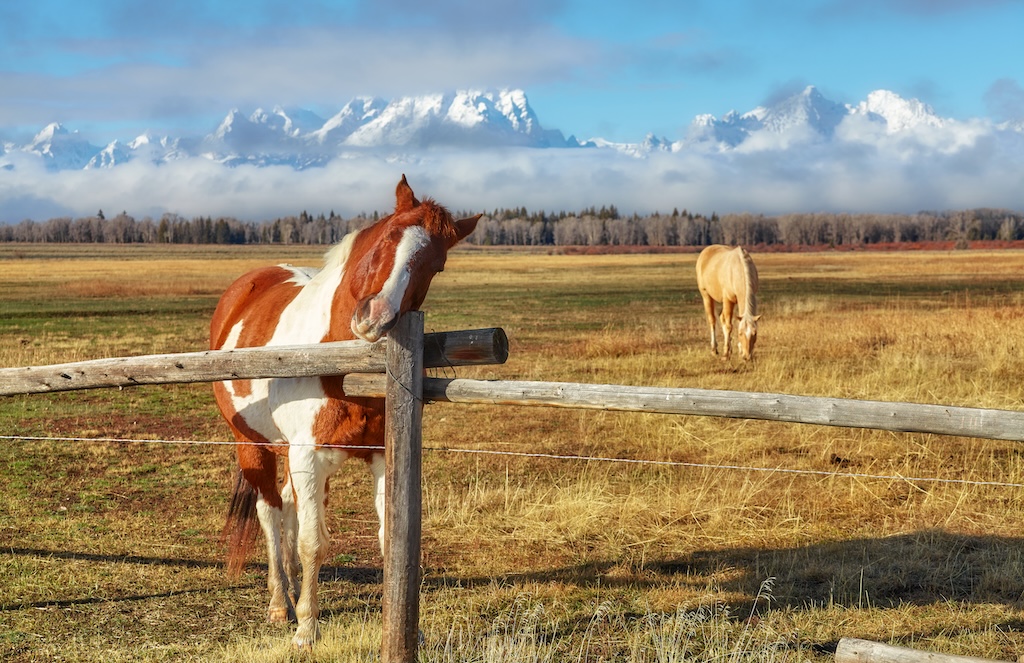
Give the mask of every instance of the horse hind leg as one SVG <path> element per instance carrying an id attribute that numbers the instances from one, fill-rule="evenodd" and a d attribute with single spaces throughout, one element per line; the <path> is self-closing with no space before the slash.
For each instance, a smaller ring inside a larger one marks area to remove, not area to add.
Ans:
<path id="1" fill-rule="evenodd" d="M 256 496 L 254 509 L 267 543 L 268 569 L 267 581 L 270 598 L 267 615 L 269 621 L 273 623 L 286 622 L 295 615 L 294 597 L 289 595 L 288 577 L 285 572 L 282 533 L 285 516 L 285 505 L 277 485 L 277 469 L 276 456 L 266 448 L 249 443 L 238 445 L 238 457 L 244 482 Z"/>
<path id="2" fill-rule="evenodd" d="M 710 340 L 712 353 L 718 355 L 717 332 L 716 325 L 715 304 L 714 300 L 705 292 L 701 291 L 706 318 L 710 331 Z"/>
<path id="3" fill-rule="evenodd" d="M 271 596 L 267 616 L 270 623 L 286 623 L 295 616 L 295 597 L 291 589 L 290 578 L 286 570 L 285 560 L 287 556 L 281 534 L 283 530 L 284 516 L 282 507 L 275 507 L 265 500 L 260 500 L 257 509 L 261 525 L 267 535 L 268 557 L 268 589 Z"/>
<path id="4" fill-rule="evenodd" d="M 731 346 L 731 336 L 733 324 L 733 318 L 735 302 L 727 300 L 723 302 L 720 318 L 723 334 L 724 353 L 722 355 L 723 360 L 728 360 L 730 356 Z"/>

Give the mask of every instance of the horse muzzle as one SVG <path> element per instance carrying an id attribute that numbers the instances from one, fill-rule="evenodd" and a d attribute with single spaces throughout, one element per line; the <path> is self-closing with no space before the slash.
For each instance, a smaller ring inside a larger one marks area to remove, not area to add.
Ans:
<path id="1" fill-rule="evenodd" d="M 387 300 L 383 298 L 374 298 L 370 297 L 361 301 L 354 311 L 351 323 L 351 331 L 359 338 L 371 343 L 375 342 L 385 335 L 397 322 L 400 312 L 393 309 Z"/>

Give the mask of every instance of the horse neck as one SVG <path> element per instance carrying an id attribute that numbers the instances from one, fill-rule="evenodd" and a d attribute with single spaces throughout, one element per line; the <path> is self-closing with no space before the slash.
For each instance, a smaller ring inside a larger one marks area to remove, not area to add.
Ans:
<path id="1" fill-rule="evenodd" d="M 358 231 L 348 234 L 325 254 L 324 265 L 319 271 L 312 275 L 309 281 L 303 285 L 302 290 L 290 306 L 302 311 L 306 321 L 300 333 L 304 338 L 300 342 L 316 343 L 325 340 L 340 340 L 334 338 L 335 317 L 346 320 L 352 316 L 352 310 L 342 311 L 336 310 L 337 294 L 341 287 L 354 239 Z"/>

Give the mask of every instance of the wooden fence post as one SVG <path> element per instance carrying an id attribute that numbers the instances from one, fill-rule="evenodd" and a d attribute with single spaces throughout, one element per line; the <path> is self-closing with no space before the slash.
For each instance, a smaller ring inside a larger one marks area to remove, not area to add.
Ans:
<path id="1" fill-rule="evenodd" d="M 416 660 L 419 629 L 419 593 L 420 579 L 422 412 L 423 358 L 423 313 L 415 311 L 404 313 L 388 336 L 386 355 L 386 370 L 387 374 L 385 428 L 385 525 L 382 610 L 383 630 L 381 657 L 382 663 L 411 663 Z"/>

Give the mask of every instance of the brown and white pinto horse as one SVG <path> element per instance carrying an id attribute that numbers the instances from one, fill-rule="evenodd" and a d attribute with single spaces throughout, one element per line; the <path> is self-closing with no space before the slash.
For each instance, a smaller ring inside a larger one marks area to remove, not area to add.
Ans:
<path id="1" fill-rule="evenodd" d="M 711 346 L 713 353 L 718 354 L 716 326 L 716 301 L 721 303 L 720 319 L 723 331 L 724 351 L 722 358 L 728 360 L 730 353 L 730 339 L 734 315 L 739 319 L 739 338 L 738 347 L 742 358 L 747 362 L 752 358 L 757 336 L 757 322 L 760 317 L 757 312 L 758 273 L 748 252 L 742 247 L 730 247 L 722 245 L 711 245 L 702 250 L 696 262 L 697 281 L 711 335 Z"/>
<path id="2" fill-rule="evenodd" d="M 379 536 L 383 547 L 384 497 L 384 399 L 350 398 L 344 395 L 341 376 L 304 378 L 243 380 L 215 383 L 216 402 L 235 435 L 240 468 L 225 530 L 229 546 L 229 570 L 237 574 L 244 567 L 246 551 L 257 535 L 256 520 L 266 537 L 268 552 L 269 621 L 282 623 L 294 615 L 299 625 L 292 641 L 296 648 L 310 648 L 319 637 L 317 579 L 329 545 L 324 513 L 328 479 L 345 459 L 356 457 L 368 463 L 375 479 L 375 505 L 381 525 Z M 455 221 L 447 209 L 429 199 L 418 201 L 403 175 L 397 187 L 395 212 L 370 227 L 349 234 L 326 254 L 322 271 L 283 265 L 254 270 L 235 281 L 222 296 L 211 322 L 211 349 L 319 343 L 360 338 L 373 343 L 388 332 L 403 312 L 420 308 L 434 275 L 443 270 L 448 250 L 475 229 L 479 216 Z M 278 456 L 285 457 L 285 486 L 278 489 Z M 299 586 L 299 562 L 303 570 Z"/>

